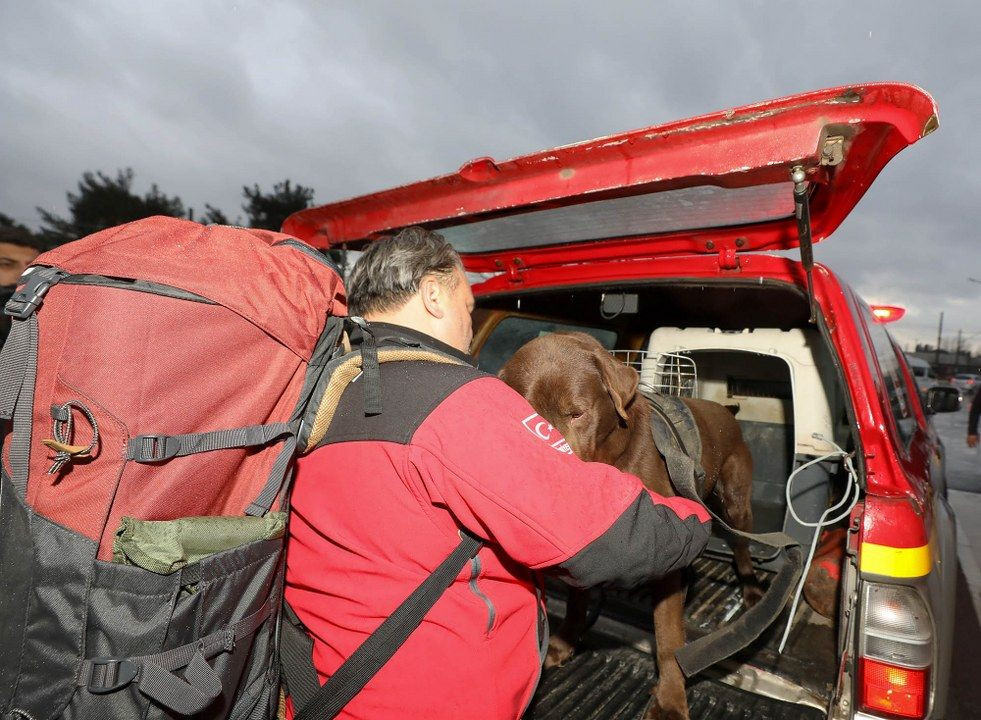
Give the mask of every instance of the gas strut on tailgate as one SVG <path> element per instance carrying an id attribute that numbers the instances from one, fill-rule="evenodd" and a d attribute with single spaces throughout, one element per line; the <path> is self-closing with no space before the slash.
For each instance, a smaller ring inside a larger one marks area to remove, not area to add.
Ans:
<path id="1" fill-rule="evenodd" d="M 808 188 L 809 184 L 806 179 L 805 171 L 802 166 L 795 166 L 791 172 L 791 178 L 794 184 L 793 190 L 796 221 L 801 255 L 801 262 L 804 267 L 807 279 L 807 290 L 810 315 L 809 322 L 816 323 L 813 283 L 813 249 L 811 232 Z"/>

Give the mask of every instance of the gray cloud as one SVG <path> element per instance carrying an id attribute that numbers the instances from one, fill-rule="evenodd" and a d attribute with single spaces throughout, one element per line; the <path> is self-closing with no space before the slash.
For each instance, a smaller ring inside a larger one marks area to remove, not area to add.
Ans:
<path id="1" fill-rule="evenodd" d="M 0 5 L 0 210 L 36 225 L 35 205 L 61 210 L 81 171 L 132 166 L 144 187 L 154 182 L 199 210 L 208 201 L 236 215 L 243 183 L 268 185 L 285 177 L 315 187 L 320 203 L 454 170 L 474 156 L 506 157 L 601 135 L 819 87 L 886 79 L 917 83 L 933 93 L 941 109 L 941 130 L 895 158 L 846 223 L 816 253 L 870 299 L 906 304 L 911 313 L 893 329 L 904 342 L 930 340 L 941 309 L 948 328 L 963 328 L 981 347 L 981 286 L 965 280 L 981 273 L 976 233 L 981 153 L 974 124 L 981 113 L 981 84 L 974 79 L 981 55 L 975 37 L 981 5 L 964 0 L 942 4 L 709 2 L 290 3 L 228 2 L 8 2 Z"/>

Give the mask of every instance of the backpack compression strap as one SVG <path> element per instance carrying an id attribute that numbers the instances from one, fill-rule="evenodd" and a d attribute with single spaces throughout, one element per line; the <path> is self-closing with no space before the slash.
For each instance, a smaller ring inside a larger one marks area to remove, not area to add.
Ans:
<path id="1" fill-rule="evenodd" d="M 728 533 L 778 549 L 784 553 L 786 561 L 758 603 L 732 622 L 686 645 L 675 653 L 676 659 L 686 677 L 690 677 L 744 648 L 772 624 L 783 609 L 802 573 L 803 557 L 799 543 L 784 532 L 748 533 L 731 527 L 702 501 L 696 487 L 696 460 L 692 458 L 673 421 L 677 419 L 663 409 L 657 401 L 647 397 L 652 410 L 651 420 L 652 428 L 660 450 L 669 466 L 669 475 L 675 490 L 679 495 L 702 505 L 710 514 L 714 521 Z M 666 443 L 674 444 L 673 450 L 662 446 Z"/>
<path id="2" fill-rule="evenodd" d="M 233 652 L 236 642 L 243 642 L 259 629 L 274 610 L 276 599 L 271 596 L 259 609 L 237 622 L 185 645 L 150 655 L 127 657 L 102 657 L 83 660 L 77 684 L 93 694 L 114 693 L 134 683 L 141 693 L 181 715 L 192 715 L 202 712 L 223 693 L 221 676 L 207 661 L 221 654 Z M 177 673 L 183 667 L 183 673 Z"/>
<path id="3" fill-rule="evenodd" d="M 305 642 L 303 629 L 293 626 L 295 632 L 284 630 L 281 637 L 284 675 L 296 712 L 293 720 L 331 720 L 359 693 L 405 642 L 465 566 L 477 553 L 483 545 L 481 540 L 461 530 L 462 540 L 458 546 L 344 662 L 323 686 L 317 687 L 317 675 L 313 670 L 311 683 L 312 659 L 308 653 L 313 644 Z"/>

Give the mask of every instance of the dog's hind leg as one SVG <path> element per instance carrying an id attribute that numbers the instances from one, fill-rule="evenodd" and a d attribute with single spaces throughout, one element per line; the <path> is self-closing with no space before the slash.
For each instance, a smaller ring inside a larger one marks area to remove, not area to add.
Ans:
<path id="1" fill-rule="evenodd" d="M 567 595 L 566 612 L 564 620 L 558 631 L 550 636 L 548 650 L 544 664 L 545 668 L 560 666 L 566 662 L 574 653 L 576 645 L 586 629 L 587 624 L 590 593 L 589 589 L 579 589 L 570 587 Z"/>
<path id="2" fill-rule="evenodd" d="M 719 486 L 722 502 L 722 510 L 727 521 L 733 528 L 746 532 L 753 532 L 753 525 L 751 501 L 752 493 L 752 458 L 748 448 L 744 443 L 727 458 L 722 467 L 722 475 Z M 748 542 L 745 538 L 735 537 L 730 540 L 733 550 L 735 570 L 742 587 L 744 604 L 748 607 L 755 605 L 763 595 L 763 589 L 755 574 Z"/>

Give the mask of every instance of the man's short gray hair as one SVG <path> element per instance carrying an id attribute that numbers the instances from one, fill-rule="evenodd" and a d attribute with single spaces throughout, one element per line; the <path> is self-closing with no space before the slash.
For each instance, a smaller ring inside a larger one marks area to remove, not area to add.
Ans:
<path id="1" fill-rule="evenodd" d="M 462 263 L 458 254 L 442 235 L 419 227 L 411 227 L 403 230 L 395 236 L 372 242 L 355 264 L 347 283 L 349 294 L 349 312 L 359 316 L 393 310 L 402 306 L 416 293 L 423 278 L 428 275 L 435 275 L 447 282 L 454 282 L 457 269 L 462 269 Z"/>

